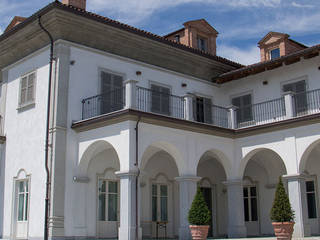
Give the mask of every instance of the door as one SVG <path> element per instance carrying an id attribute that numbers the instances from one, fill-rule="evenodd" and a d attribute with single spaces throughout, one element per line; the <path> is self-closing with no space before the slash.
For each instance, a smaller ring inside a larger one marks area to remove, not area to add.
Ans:
<path id="1" fill-rule="evenodd" d="M 98 237 L 103 238 L 117 238 L 118 234 L 119 216 L 119 181 L 112 181 L 103 179 L 99 179 L 98 182 L 98 223 L 97 221 L 98 229 Z"/>
<path id="2" fill-rule="evenodd" d="M 312 235 L 316 235 L 319 234 L 319 225 L 317 207 L 317 197 L 315 180 L 313 179 L 308 179 L 310 180 L 306 180 L 305 185 L 306 183 L 306 196 L 307 202 L 308 218 L 311 229 L 311 233 Z"/>
<path id="3" fill-rule="evenodd" d="M 108 113 L 122 109 L 124 105 L 124 100 L 123 81 L 123 77 L 117 75 L 102 71 L 101 74 L 101 97 L 99 98 L 100 104 L 100 114 L 103 114 Z"/>
<path id="4" fill-rule="evenodd" d="M 195 118 L 197 122 L 199 122 L 211 124 L 212 122 L 212 108 L 211 99 L 202 97 L 198 97 L 196 98 L 195 107 Z"/>
<path id="5" fill-rule="evenodd" d="M 205 187 L 201 187 L 201 190 L 203 194 L 205 201 L 211 213 L 210 227 L 209 230 L 208 237 L 212 237 L 217 234 L 214 234 L 213 236 L 213 231 L 217 231 L 215 230 L 213 230 L 213 217 L 214 219 L 213 213 L 213 209 L 212 188 Z"/>
<path id="6" fill-rule="evenodd" d="M 16 187 L 17 187 L 16 194 L 16 233 L 16 238 L 21 239 L 27 239 L 28 237 L 28 217 L 29 197 L 29 185 L 28 180 L 21 180 L 23 181 L 18 181 Z"/>
<path id="7" fill-rule="evenodd" d="M 247 230 L 247 235 L 250 236 L 259 236 L 260 234 L 259 226 L 258 211 L 258 202 L 257 187 L 255 186 L 245 186 L 243 189 L 244 209 L 244 214 L 245 222 Z"/>

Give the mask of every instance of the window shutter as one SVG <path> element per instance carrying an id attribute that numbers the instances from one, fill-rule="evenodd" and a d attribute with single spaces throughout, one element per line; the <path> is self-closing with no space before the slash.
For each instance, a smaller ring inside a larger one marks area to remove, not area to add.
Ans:
<path id="1" fill-rule="evenodd" d="M 112 90 L 112 75 L 109 73 L 105 72 L 101 72 L 101 95 L 102 93 L 100 100 L 100 114 L 104 114 L 110 112 L 111 112 L 112 107 L 112 103 L 111 98 L 112 100 L 112 96 L 110 93 Z"/>
<path id="2" fill-rule="evenodd" d="M 251 121 L 252 119 L 252 114 L 251 95 L 246 95 L 242 97 L 243 107 L 243 117 L 244 121 Z"/>
<path id="3" fill-rule="evenodd" d="M 155 85 L 151 85 L 151 111 L 153 112 L 160 113 L 161 109 L 160 106 L 161 98 L 160 87 Z"/>
<path id="4" fill-rule="evenodd" d="M 306 86 L 305 81 L 300 81 L 296 83 L 295 82 L 296 90 L 295 88 L 295 93 L 299 93 L 307 91 L 306 90 Z"/>
<path id="5" fill-rule="evenodd" d="M 112 78 L 111 74 L 110 74 L 106 72 L 101 72 L 101 94 L 106 93 L 110 91 L 111 91 L 112 85 Z"/>
<path id="6" fill-rule="evenodd" d="M 123 104 L 124 104 L 123 84 L 123 80 L 122 76 L 114 75 L 113 76 L 113 89 L 112 89 L 114 96 L 114 102 L 115 110 L 119 110 L 121 109 Z"/>
<path id="7" fill-rule="evenodd" d="M 211 99 L 207 98 L 202 98 L 204 99 L 203 104 L 204 102 L 204 122 L 207 123 L 212 123 L 212 108 Z"/>
<path id="8" fill-rule="evenodd" d="M 20 105 L 25 104 L 27 100 L 27 77 L 28 76 L 24 77 L 21 79 L 20 94 Z"/>
<path id="9" fill-rule="evenodd" d="M 27 97 L 26 101 L 29 102 L 33 101 L 34 99 L 34 88 L 35 74 L 33 73 L 29 75 L 28 79 L 27 83 L 28 81 L 27 93 Z"/>
<path id="10" fill-rule="evenodd" d="M 161 93 L 162 91 L 161 98 L 161 113 L 168 115 L 170 115 L 170 90 L 169 88 L 161 87 Z"/>

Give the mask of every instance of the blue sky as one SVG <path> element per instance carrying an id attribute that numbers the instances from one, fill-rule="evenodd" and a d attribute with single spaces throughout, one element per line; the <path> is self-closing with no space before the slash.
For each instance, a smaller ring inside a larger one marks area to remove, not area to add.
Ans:
<path id="1" fill-rule="evenodd" d="M 320 43 L 320 0 L 87 0 L 87 10 L 100 14 L 157 34 L 162 35 L 181 28 L 183 23 L 190 20 L 204 18 L 214 27 L 218 30 L 219 34 L 217 45 L 217 51 L 219 55 L 244 64 L 250 64 L 259 61 L 259 50 L 256 43 L 269 31 L 277 31 L 290 34 L 292 39 L 296 40 L 310 46 Z M 36 11 L 51 2 L 50 0 L 0 0 L 0 34 L 9 23 L 13 16 L 17 15 L 22 16 L 29 16 Z"/>

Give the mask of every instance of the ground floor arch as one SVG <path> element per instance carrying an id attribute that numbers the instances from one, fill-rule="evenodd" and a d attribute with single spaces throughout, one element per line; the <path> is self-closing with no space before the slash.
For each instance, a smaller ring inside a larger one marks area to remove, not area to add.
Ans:
<path id="1" fill-rule="evenodd" d="M 259 149 L 254 151 L 254 153 L 249 153 L 249 157 L 245 166 L 242 177 L 242 184 L 243 190 L 242 197 L 242 201 L 244 205 L 244 218 L 247 234 L 247 236 L 252 236 L 273 235 L 274 233 L 270 218 L 270 212 L 274 198 L 276 187 L 279 177 L 287 174 L 287 171 L 284 162 L 278 154 L 272 150 L 268 149 Z"/>
<path id="2" fill-rule="evenodd" d="M 226 185 L 225 187 L 224 183 L 227 179 L 225 171 L 223 166 L 220 161 L 221 161 L 214 151 L 208 151 L 201 156 L 197 169 L 197 176 L 202 178 L 201 179 L 198 184 L 202 191 L 204 195 L 207 204 L 212 214 L 211 219 L 209 233 L 209 237 L 216 237 L 227 236 L 228 220 L 228 214 L 226 214 L 228 210 Z"/>

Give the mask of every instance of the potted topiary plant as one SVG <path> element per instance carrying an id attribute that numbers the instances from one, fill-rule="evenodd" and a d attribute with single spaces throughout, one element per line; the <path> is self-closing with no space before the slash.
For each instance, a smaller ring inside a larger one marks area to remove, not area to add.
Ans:
<path id="1" fill-rule="evenodd" d="M 283 183 L 281 177 L 279 177 L 279 182 L 276 190 L 275 197 L 271 211 L 271 215 L 272 225 L 273 225 L 275 234 L 278 240 L 291 240 L 293 231 L 294 221 L 294 211 L 292 210 L 290 202 L 287 194 L 283 185 Z"/>
<path id="2" fill-rule="evenodd" d="M 209 210 L 204 198 L 203 193 L 202 193 L 200 188 L 198 188 L 190 209 L 189 212 L 188 217 L 189 225 L 192 237 L 193 240 L 203 240 L 207 239 L 208 232 L 209 228 L 209 224 L 211 219 L 211 213 Z"/>

